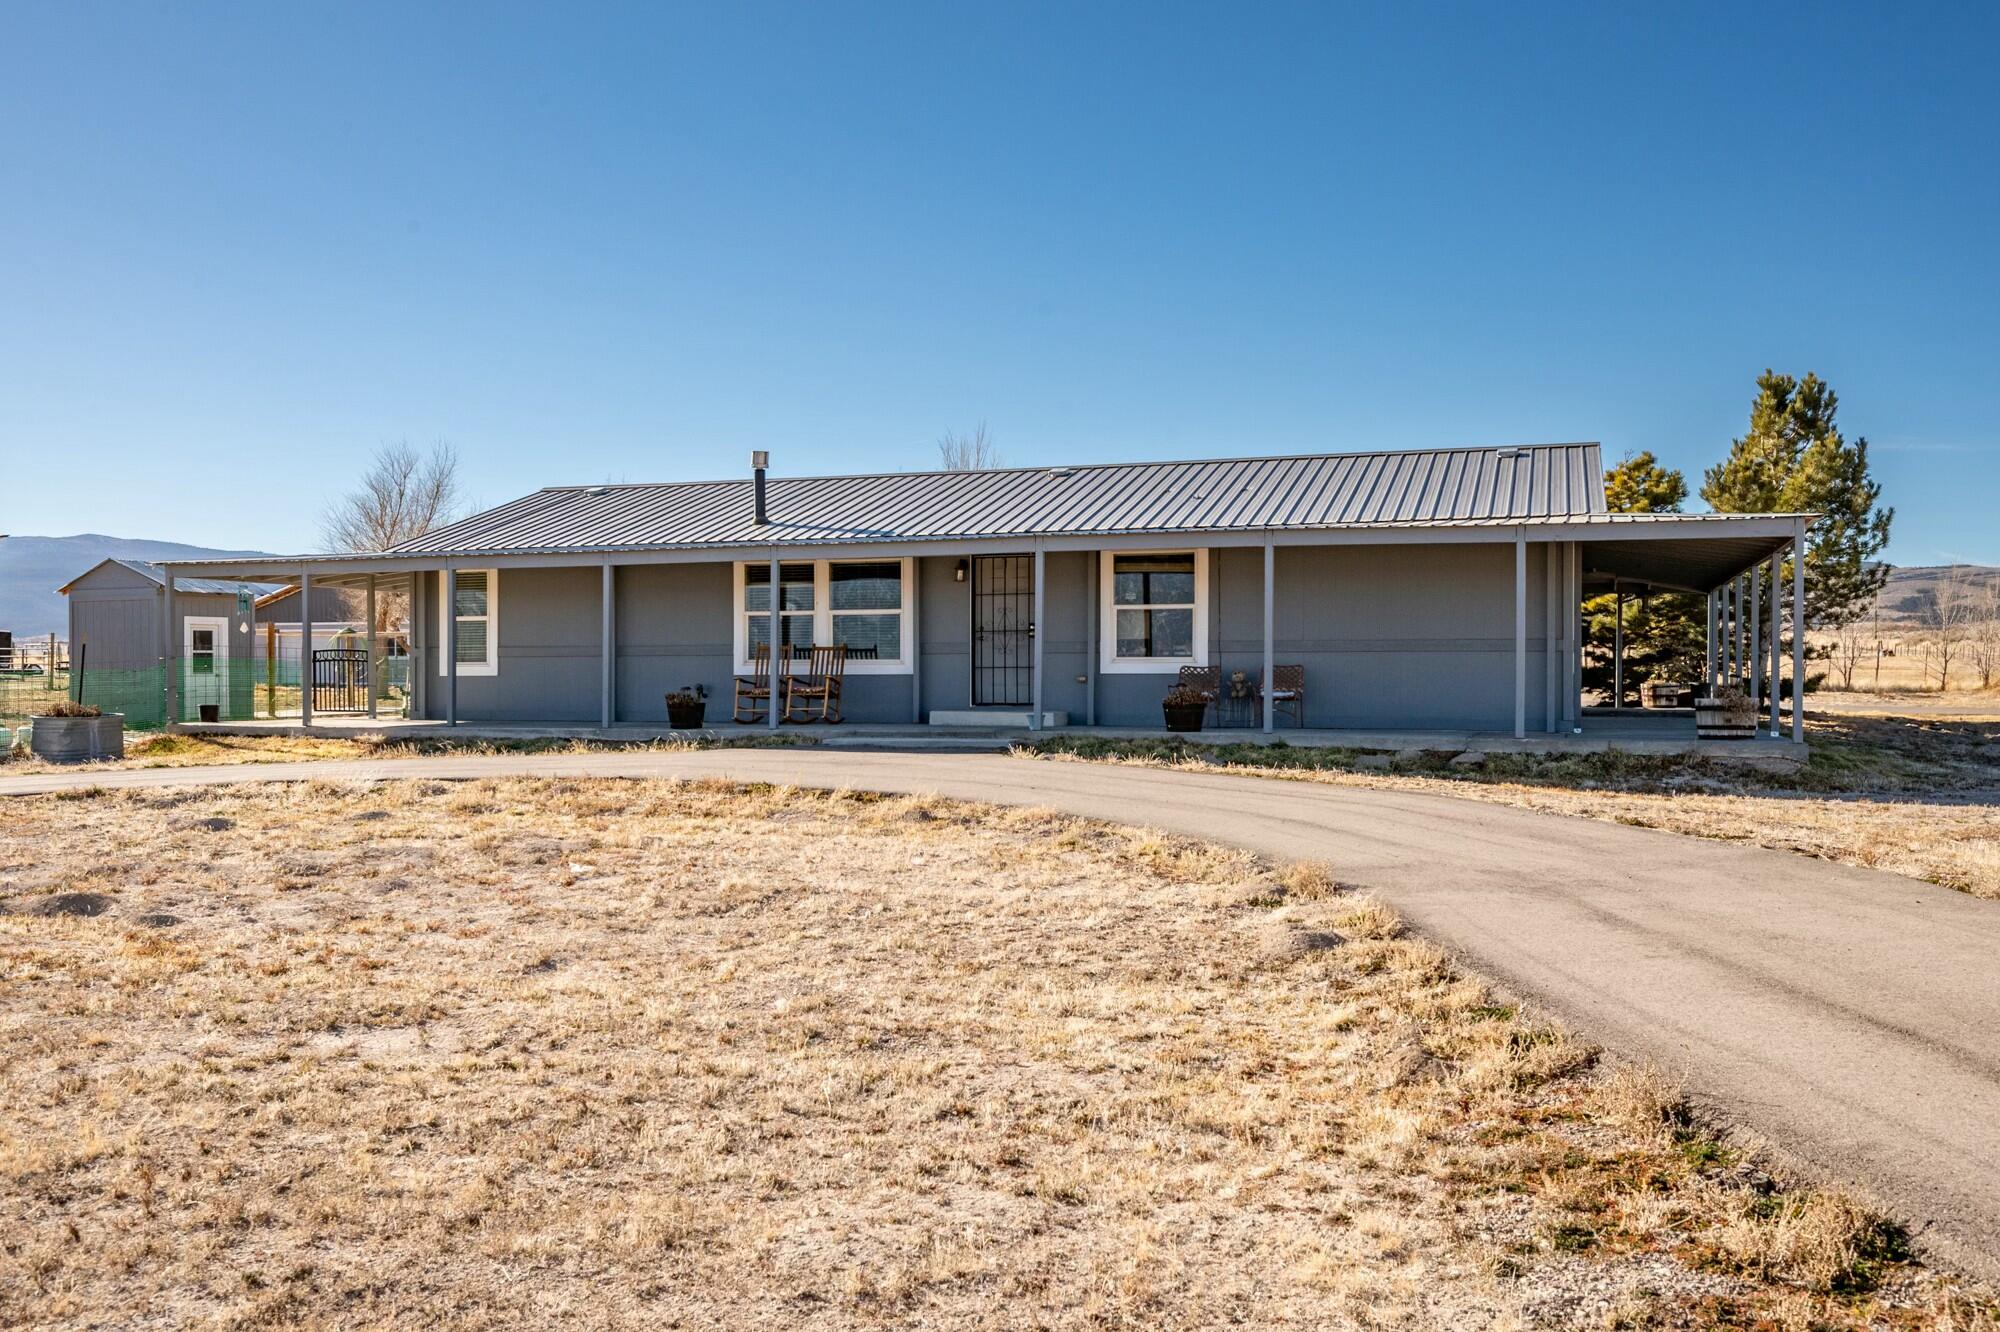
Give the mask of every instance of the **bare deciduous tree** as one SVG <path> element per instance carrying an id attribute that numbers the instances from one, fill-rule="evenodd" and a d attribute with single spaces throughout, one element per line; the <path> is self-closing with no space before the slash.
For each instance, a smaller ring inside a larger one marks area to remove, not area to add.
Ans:
<path id="1" fill-rule="evenodd" d="M 1996 677 L 2000 677 L 2000 578 L 1989 576 L 1974 599 L 1975 617 L 1968 636 L 1968 652 L 1973 665 L 1980 672 L 1982 689 L 1993 689 Z"/>
<path id="2" fill-rule="evenodd" d="M 1860 663 L 1868 654 L 1875 641 L 1870 631 L 1857 621 L 1837 628 L 1830 652 L 1830 660 L 1841 691 L 1851 691 L 1854 686 L 1854 677 Z"/>
<path id="3" fill-rule="evenodd" d="M 1974 586 L 1962 566 L 1950 566 L 1942 570 L 1934 588 L 1925 596 L 1920 618 L 1926 632 L 1928 655 L 1934 660 L 1939 690 L 1949 690 L 1949 673 L 1953 659 L 1960 655 L 1977 615 Z"/>
<path id="4" fill-rule="evenodd" d="M 451 519 L 459 509 L 458 454 L 452 445 L 440 440 L 424 453 L 405 440 L 379 449 L 359 488 L 330 506 L 323 521 L 323 538 L 329 550 L 378 552 L 420 535 Z"/>
<path id="5" fill-rule="evenodd" d="M 981 422 L 969 435 L 948 431 L 936 441 L 944 470 L 988 470 L 1001 466 L 1001 457 L 985 423 Z"/>

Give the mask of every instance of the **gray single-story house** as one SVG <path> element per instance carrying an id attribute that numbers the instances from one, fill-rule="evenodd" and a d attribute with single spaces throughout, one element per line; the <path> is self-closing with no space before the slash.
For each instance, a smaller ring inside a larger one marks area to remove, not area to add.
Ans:
<path id="1" fill-rule="evenodd" d="M 609 725 L 665 723 L 667 691 L 706 685 L 712 725 L 759 643 L 846 645 L 845 716 L 860 723 L 1160 726 L 1162 697 L 1185 665 L 1271 680 L 1274 666 L 1303 666 L 1306 728 L 1564 732 L 1581 723 L 1581 598 L 1598 589 L 1675 589 L 1711 593 L 1717 661 L 1744 677 L 1778 666 L 1774 638 L 1742 592 L 1754 570 L 1802 540 L 1808 515 L 1614 514 L 1607 510 L 1599 445 L 1573 444 L 767 479 L 763 453 L 739 480 L 548 487 L 379 553 L 177 562 L 185 576 L 369 587 L 404 579 L 412 597 L 413 716 L 457 722 Z"/>

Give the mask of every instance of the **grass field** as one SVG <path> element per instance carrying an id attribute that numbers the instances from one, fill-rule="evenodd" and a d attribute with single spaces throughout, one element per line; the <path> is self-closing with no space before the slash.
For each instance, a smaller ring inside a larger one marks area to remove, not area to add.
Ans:
<path id="1" fill-rule="evenodd" d="M 1270 867 L 1232 851 L 1030 811 L 714 785 L 518 780 L 79 795 L 11 802 L 0 841 L 0 1064 L 9 1070 L 0 1151 L 0 1325 L 325 1328 L 420 1323 L 427 1327 L 1896 1327 L 1994 1328 L 1991 1304 L 1910 1263 L 1897 1230 L 1829 1193 L 1784 1187 L 1644 1072 L 1622 1069 L 1484 984 L 1318 866 Z"/>

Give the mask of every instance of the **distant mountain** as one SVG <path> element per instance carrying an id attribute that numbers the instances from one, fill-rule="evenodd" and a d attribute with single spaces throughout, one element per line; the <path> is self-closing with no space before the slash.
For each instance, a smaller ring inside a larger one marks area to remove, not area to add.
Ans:
<path id="1" fill-rule="evenodd" d="M 1891 570 L 1888 580 L 1878 598 L 1878 607 L 1883 624 L 1915 624 L 1942 580 L 1952 570 L 1966 581 L 1980 587 L 2000 580 L 2000 567 L 1969 565 L 1896 567 Z"/>
<path id="2" fill-rule="evenodd" d="M 64 537 L 10 536 L 0 540 L 0 629 L 11 630 L 17 640 L 52 633 L 67 635 L 66 599 L 55 590 L 107 558 L 154 560 L 259 555 L 266 551 L 222 550 L 171 542 L 119 538 L 95 533 Z"/>

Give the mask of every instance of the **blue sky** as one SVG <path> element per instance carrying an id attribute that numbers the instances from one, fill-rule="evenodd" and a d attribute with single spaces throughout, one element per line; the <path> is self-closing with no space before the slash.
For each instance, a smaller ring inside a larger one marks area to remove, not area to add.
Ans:
<path id="1" fill-rule="evenodd" d="M 1743 429 L 1755 375 L 1767 365 L 1829 377 L 1899 511 L 1892 559 L 2000 561 L 1994 390 L 2000 383 L 2000 88 L 1987 59 L 2000 30 L 1991 9 L 1445 8 L 998 6 L 60 6 L 7 2 L 0 15 L 0 531 L 126 535 L 286 550 L 315 547 L 319 512 L 383 441 L 455 442 L 473 498 L 493 504 L 544 484 L 736 475 L 753 447 L 790 473 L 929 467 L 939 432 L 985 421 L 1015 464 L 1593 438 L 1699 472 Z"/>

